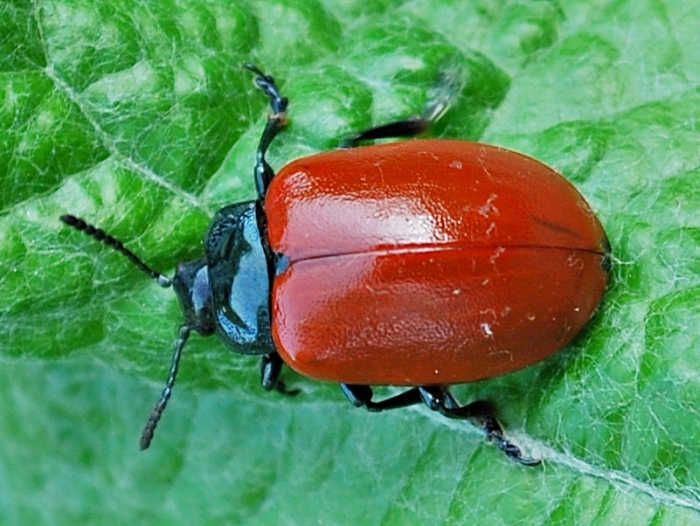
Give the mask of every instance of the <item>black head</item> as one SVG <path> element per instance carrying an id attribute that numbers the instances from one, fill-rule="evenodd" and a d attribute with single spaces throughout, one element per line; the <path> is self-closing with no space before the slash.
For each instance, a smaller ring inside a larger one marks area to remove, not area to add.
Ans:
<path id="1" fill-rule="evenodd" d="M 152 269 L 114 237 L 74 216 L 66 215 L 61 217 L 63 222 L 90 235 L 121 253 L 164 288 L 173 285 L 183 311 L 185 322 L 180 328 L 173 355 L 169 376 L 160 399 L 153 410 L 143 431 L 140 443 L 141 449 L 146 449 L 151 441 L 156 427 L 170 397 L 177 373 L 180 357 L 192 329 L 204 336 L 216 333 L 223 343 L 235 351 L 246 354 L 269 354 L 275 352 L 271 338 L 270 291 L 273 272 L 272 256 L 264 241 L 265 220 L 261 205 L 266 189 L 274 174 L 265 159 L 265 153 L 271 142 L 285 125 L 288 100 L 280 94 L 273 78 L 251 64 L 245 64 L 245 68 L 253 72 L 255 85 L 268 97 L 273 113 L 269 118 L 259 143 L 254 171 L 259 200 L 225 207 L 216 214 L 204 238 L 205 257 L 195 261 L 179 264 L 173 280 Z"/>
<path id="2" fill-rule="evenodd" d="M 234 351 L 245 354 L 266 354 L 273 351 L 270 328 L 270 302 L 271 266 L 261 235 L 259 202 L 248 202 L 225 207 L 216 214 L 204 238 L 206 257 L 194 261 L 178 264 L 173 280 L 152 269 L 114 237 L 76 217 L 69 215 L 62 216 L 61 220 L 68 225 L 84 232 L 120 252 L 163 287 L 173 286 L 182 308 L 185 320 L 179 331 L 165 388 L 143 431 L 140 442 L 141 450 L 149 447 L 156 427 L 171 395 L 178 369 L 180 357 L 191 329 L 204 336 L 216 333 L 221 341 Z"/>

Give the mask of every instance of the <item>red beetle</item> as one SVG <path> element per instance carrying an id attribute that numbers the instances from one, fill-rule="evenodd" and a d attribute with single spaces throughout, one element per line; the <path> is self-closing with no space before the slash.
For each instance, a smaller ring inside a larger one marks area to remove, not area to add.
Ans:
<path id="1" fill-rule="evenodd" d="M 372 146 L 357 146 L 364 141 L 395 136 L 413 136 L 426 129 L 432 117 L 410 119 L 367 130 L 349 139 L 346 148 L 298 159 L 274 174 L 264 158 L 271 141 L 283 129 L 287 104 L 271 77 L 249 64 L 259 88 L 269 97 L 273 111 L 261 138 L 255 170 L 259 199 L 227 206 L 216 214 L 204 239 L 206 257 L 179 265 L 173 280 L 151 269 L 116 239 L 73 216 L 62 216 L 63 221 L 118 249 L 163 286 L 173 284 L 185 314 L 166 387 L 142 435 L 141 448 L 147 448 L 174 386 L 180 355 L 191 329 L 205 335 L 216 333 L 225 344 L 240 353 L 263 355 L 261 382 L 263 387 L 294 395 L 279 379 L 283 363 L 305 376 L 339 383 L 352 404 L 376 412 L 423 402 L 447 417 L 475 420 L 507 455 L 524 464 L 538 464 L 505 438 L 489 404 L 480 400 L 461 407 L 445 386 L 506 374 L 540 361 L 570 343 L 593 315 L 605 291 L 609 272 L 609 247 L 606 235 L 587 202 L 565 178 L 536 160 L 502 148 L 458 140 L 416 140 Z M 373 401 L 371 385 L 410 386 L 406 391 L 382 401 Z"/>

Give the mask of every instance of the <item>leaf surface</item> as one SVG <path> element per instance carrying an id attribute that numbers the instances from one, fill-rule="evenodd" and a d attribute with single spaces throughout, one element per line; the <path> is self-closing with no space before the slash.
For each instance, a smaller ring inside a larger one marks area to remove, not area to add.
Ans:
<path id="1" fill-rule="evenodd" d="M 700 524 L 700 213 L 700 76 L 700 6 L 679 0 L 630 0 L 559 3 L 545 0 L 496 2 L 315 0 L 191 1 L 38 0 L 0 3 L 0 260 L 4 270 L 0 275 L 0 524 L 361 524 L 365 525 Z M 290 102 L 290 125 L 269 152 L 272 166 L 334 146 L 355 130 L 420 112 L 439 71 L 447 64 L 464 73 L 464 92 L 432 134 L 483 141 L 521 151 L 560 170 L 580 189 L 598 213 L 613 246 L 613 280 L 598 315 L 571 346 L 541 364 L 507 376 L 456 388 L 460 400 L 488 398 L 497 404 L 508 435 L 544 464 L 536 469 L 514 465 L 465 423 L 444 420 L 422 407 L 374 415 L 351 408 L 336 387 L 285 374 L 286 381 L 304 392 L 291 400 L 259 389 L 257 360 L 233 355 L 213 339 L 190 338 L 173 398 L 150 451 L 138 453 L 137 437 L 166 376 L 171 347 L 182 314 L 172 293 L 159 288 L 117 254 L 60 224 L 59 215 L 72 212 L 107 230 L 158 269 L 171 273 L 177 263 L 201 256 L 201 237 L 213 213 L 223 204 L 254 198 L 252 171 L 255 149 L 268 109 L 241 64 L 251 61 L 275 76 Z"/>

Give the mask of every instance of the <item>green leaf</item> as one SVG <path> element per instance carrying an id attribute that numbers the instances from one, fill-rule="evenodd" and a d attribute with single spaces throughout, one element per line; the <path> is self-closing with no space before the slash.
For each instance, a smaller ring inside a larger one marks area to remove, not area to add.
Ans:
<path id="1" fill-rule="evenodd" d="M 700 524 L 700 210 L 700 81 L 700 5 L 680 0 L 554 1 L 350 0 L 153 1 L 58 0 L 0 2 L 0 187 L 0 321 L 0 524 L 360 524 L 364 525 L 459 524 Z M 483 141 L 522 151 L 559 169 L 578 187 L 599 214 L 613 246 L 613 279 L 598 315 L 571 346 L 542 363 L 510 375 L 455 388 L 460 401 L 487 398 L 497 403 L 508 437 L 544 463 L 535 469 L 515 465 L 464 422 L 448 421 L 422 407 L 375 415 L 352 408 L 336 387 L 285 373 L 285 381 L 304 392 L 292 399 L 259 389 L 257 360 L 231 354 L 216 341 L 193 336 L 186 349 L 174 395 L 150 450 L 138 453 L 138 434 L 162 387 L 181 314 L 172 292 L 160 289 L 121 256 L 58 222 L 59 215 L 72 212 L 109 231 L 154 267 L 170 273 L 177 263 L 201 256 L 201 237 L 213 213 L 223 204 L 253 198 L 253 154 L 269 109 L 241 64 L 251 61 L 275 76 L 290 102 L 290 124 L 269 152 L 272 166 L 327 148 L 361 128 L 420 112 L 438 73 L 448 65 L 464 73 L 464 92 L 432 133 Z"/>

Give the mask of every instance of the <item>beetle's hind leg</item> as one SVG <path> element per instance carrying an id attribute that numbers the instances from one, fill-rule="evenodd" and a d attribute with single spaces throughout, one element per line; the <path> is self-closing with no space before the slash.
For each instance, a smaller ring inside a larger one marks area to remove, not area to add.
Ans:
<path id="1" fill-rule="evenodd" d="M 353 405 L 375 412 L 404 407 L 420 403 L 424 403 L 431 409 L 449 418 L 468 420 L 484 431 L 490 440 L 511 459 L 523 465 L 534 466 L 539 464 L 540 460 L 524 457 L 519 447 L 507 440 L 504 436 L 503 430 L 495 418 L 493 408 L 490 403 L 483 401 L 477 401 L 461 407 L 446 388 L 432 386 L 414 387 L 387 399 L 378 402 L 372 401 L 373 393 L 371 387 L 364 385 L 341 384 L 341 389 Z"/>
<path id="2" fill-rule="evenodd" d="M 352 404 L 357 407 L 363 407 L 372 412 L 378 412 L 391 409 L 395 409 L 417 404 L 422 402 L 422 398 L 419 391 L 419 388 L 415 387 L 387 399 L 378 402 L 372 401 L 373 393 L 372 389 L 367 385 L 346 384 L 342 383 L 340 385 L 342 391 Z"/>
<path id="3" fill-rule="evenodd" d="M 523 465 L 534 466 L 541 464 L 540 460 L 523 456 L 522 452 L 519 447 L 509 441 L 505 438 L 503 430 L 494 415 L 494 408 L 489 402 L 480 400 L 461 406 L 446 388 L 431 386 L 431 387 L 418 387 L 423 402 L 432 410 L 437 411 L 445 417 L 457 419 L 467 419 L 474 425 L 483 430 L 491 441 L 511 459 Z"/>

